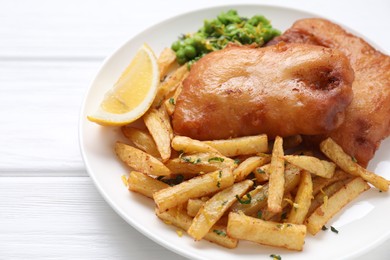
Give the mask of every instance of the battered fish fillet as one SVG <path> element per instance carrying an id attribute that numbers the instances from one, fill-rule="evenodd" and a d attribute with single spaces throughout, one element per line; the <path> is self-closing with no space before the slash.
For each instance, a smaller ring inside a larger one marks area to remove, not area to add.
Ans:
<path id="1" fill-rule="evenodd" d="M 344 53 L 349 59 L 352 67 L 355 73 L 355 80 L 352 87 L 354 93 L 354 97 L 351 105 L 347 108 L 345 120 L 341 126 L 327 135 L 331 137 L 342 146 L 345 151 L 352 156 L 354 156 L 361 165 L 366 166 L 379 146 L 381 141 L 390 134 L 390 57 L 376 50 L 362 39 L 348 33 L 341 27 L 329 21 L 322 19 L 306 19 L 298 21 L 288 30 L 281 36 L 268 43 L 270 45 L 280 42 L 308 43 L 337 49 Z M 323 136 L 314 139 L 310 138 L 312 142 L 323 138 Z"/>
<path id="2" fill-rule="evenodd" d="M 237 46 L 229 46 L 222 50 L 211 53 L 202 58 L 192 67 L 189 75 L 183 83 L 183 89 L 176 102 L 176 107 L 173 116 L 173 127 L 176 134 L 188 136 L 200 140 L 218 139 L 264 133 L 270 137 L 279 136 L 287 136 L 299 134 L 313 135 L 328 132 L 339 126 L 344 119 L 345 110 L 352 100 L 353 94 L 351 88 L 353 80 L 353 72 L 347 58 L 339 51 L 323 47 L 300 44 L 282 44 L 269 47 L 260 48 Z"/>

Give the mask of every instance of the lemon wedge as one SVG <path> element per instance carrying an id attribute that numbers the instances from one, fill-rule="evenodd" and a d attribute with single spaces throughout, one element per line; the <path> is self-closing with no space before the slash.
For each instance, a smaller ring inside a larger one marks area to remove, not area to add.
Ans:
<path id="1" fill-rule="evenodd" d="M 135 56 L 114 85 L 105 95 L 98 109 L 94 114 L 87 116 L 90 121 L 107 126 L 119 126 L 128 124 L 140 118 L 150 107 L 156 95 L 159 81 L 159 70 L 157 60 L 155 55 L 151 48 L 148 45 L 144 44 L 137 52 Z"/>

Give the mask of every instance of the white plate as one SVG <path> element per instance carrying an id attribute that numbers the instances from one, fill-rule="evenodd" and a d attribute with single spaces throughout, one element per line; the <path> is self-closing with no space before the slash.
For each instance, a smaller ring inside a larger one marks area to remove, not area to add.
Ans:
<path id="1" fill-rule="evenodd" d="M 285 259 L 340 259 L 353 258 L 371 250 L 390 237 L 390 228 L 388 228 L 388 216 L 390 205 L 388 193 L 379 193 L 376 189 L 372 189 L 361 196 L 331 220 L 330 224 L 340 231 L 338 235 L 330 231 L 321 232 L 315 237 L 307 236 L 303 252 L 294 252 L 241 241 L 238 248 L 232 250 L 226 249 L 205 241 L 195 242 L 187 236 L 179 238 L 174 228 L 165 224 L 154 215 L 154 205 L 152 201 L 134 193 L 129 193 L 121 181 L 121 176 L 128 171 L 116 157 L 113 150 L 114 144 L 120 137 L 118 128 L 101 127 L 86 120 L 86 115 L 92 113 L 98 106 L 106 90 L 112 86 L 140 46 L 145 42 L 149 44 L 156 53 L 168 46 L 182 33 L 195 31 L 203 24 L 203 20 L 214 18 L 222 11 L 235 9 L 243 16 L 251 16 L 255 14 L 262 14 L 272 21 L 273 26 L 283 31 L 291 26 L 294 21 L 301 18 L 314 17 L 315 15 L 296 10 L 278 7 L 254 5 L 240 5 L 211 8 L 187 13 L 157 24 L 131 39 L 127 42 L 105 61 L 89 89 L 82 109 L 80 123 L 80 144 L 82 153 L 88 172 L 101 193 L 114 210 L 130 224 L 146 236 L 169 249 L 192 259 L 270 259 L 269 254 L 279 254 Z M 370 169 L 388 178 L 390 177 L 390 140 L 383 143 L 375 158 L 370 165 Z"/>

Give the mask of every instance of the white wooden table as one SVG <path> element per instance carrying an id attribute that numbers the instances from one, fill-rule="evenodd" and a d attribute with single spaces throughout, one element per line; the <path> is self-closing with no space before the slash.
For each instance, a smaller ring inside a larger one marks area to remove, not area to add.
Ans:
<path id="1" fill-rule="evenodd" d="M 220 1 L 201 0 L 193 1 L 157 1 L 153 0 L 131 1 L 120 0 L 112 1 L 84 1 L 70 0 L 64 1 L 26 0 L 4 1 L 0 2 L 0 166 L 0 259 L 161 259 L 182 259 L 182 257 L 165 249 L 142 235 L 120 218 L 105 202 L 95 188 L 85 169 L 78 146 L 78 116 L 83 97 L 101 62 L 107 56 L 126 40 L 149 26 L 176 14 L 208 6 L 241 2 L 228 0 Z M 297 0 L 293 1 L 271 1 L 275 4 L 308 10 L 340 22 L 362 33 L 390 54 L 390 0 L 362 0 L 356 1 L 328 0 L 324 1 Z M 390 255 L 387 250 L 390 246 L 390 240 L 357 259 L 389 259 Z M 245 1 L 251 3 L 270 3 L 270 1 L 257 1 Z"/>

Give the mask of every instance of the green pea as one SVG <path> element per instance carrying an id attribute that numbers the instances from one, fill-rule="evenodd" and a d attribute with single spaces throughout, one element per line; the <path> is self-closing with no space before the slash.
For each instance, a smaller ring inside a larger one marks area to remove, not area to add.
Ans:
<path id="1" fill-rule="evenodd" d="M 196 50 L 192 45 L 188 45 L 184 48 L 185 54 L 185 56 L 190 59 L 194 58 L 196 55 Z"/>
<path id="2" fill-rule="evenodd" d="M 176 54 L 177 58 L 181 58 L 185 57 L 185 52 L 184 48 L 180 48 L 180 49 L 176 51 Z"/>
<path id="3" fill-rule="evenodd" d="M 176 52 L 177 51 L 180 49 L 181 45 L 181 43 L 179 39 L 177 42 L 176 40 L 173 44 L 172 42 L 171 49 Z"/>
<path id="4" fill-rule="evenodd" d="M 205 33 L 209 34 L 213 31 L 212 30 L 211 22 L 207 20 L 205 20 L 204 23 L 204 29 Z"/>
<path id="5" fill-rule="evenodd" d="M 194 39 L 192 38 L 186 38 L 184 41 L 184 45 L 194 45 Z"/>

